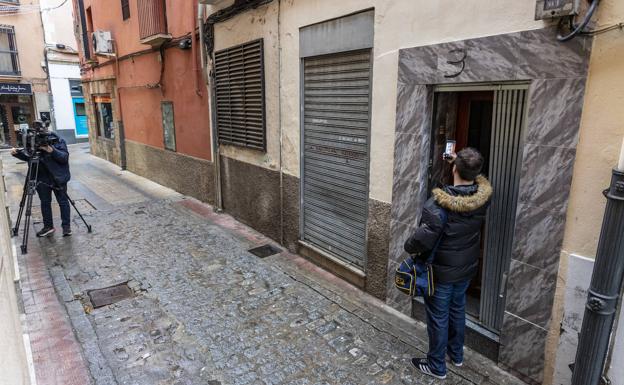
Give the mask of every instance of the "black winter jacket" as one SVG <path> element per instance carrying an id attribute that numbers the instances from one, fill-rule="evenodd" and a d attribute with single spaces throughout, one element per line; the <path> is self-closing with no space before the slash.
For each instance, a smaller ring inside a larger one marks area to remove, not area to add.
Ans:
<path id="1" fill-rule="evenodd" d="M 41 151 L 40 165 L 39 170 L 38 181 L 51 185 L 64 186 L 71 178 L 69 166 L 69 152 L 65 140 L 59 137 L 56 133 L 50 132 L 50 136 L 54 136 L 58 139 L 57 143 L 52 146 L 53 150 L 51 153 Z M 14 156 L 17 158 L 24 161 L 29 161 L 30 157 L 21 150 Z"/>
<path id="2" fill-rule="evenodd" d="M 475 184 L 468 186 L 447 186 L 442 189 L 433 189 L 433 196 L 425 204 L 419 226 L 404 244 L 405 251 L 417 257 L 424 258 L 434 247 L 441 233 L 442 237 L 433 261 L 434 280 L 441 283 L 455 283 L 474 278 L 478 270 L 478 259 L 480 252 L 481 229 L 484 222 L 492 191 L 492 187 L 485 177 L 479 175 Z M 441 215 L 441 207 L 445 209 L 448 215 L 447 225 L 443 226 Z"/>

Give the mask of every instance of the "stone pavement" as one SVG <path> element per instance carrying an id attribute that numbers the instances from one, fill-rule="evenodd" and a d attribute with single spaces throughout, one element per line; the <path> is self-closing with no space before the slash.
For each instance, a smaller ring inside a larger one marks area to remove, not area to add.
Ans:
<path id="1" fill-rule="evenodd" d="M 75 333 L 67 339 L 79 342 L 82 348 L 78 355 L 88 370 L 92 384 L 206 384 L 210 385 L 277 384 L 318 385 L 341 384 L 522 384 L 476 353 L 468 351 L 464 368 L 452 368 L 446 381 L 435 381 L 412 370 L 409 359 L 426 351 L 426 334 L 423 326 L 297 256 L 284 251 L 264 259 L 252 255 L 247 249 L 272 242 L 224 214 L 217 214 L 208 206 L 117 168 L 106 162 L 88 155 L 84 146 L 72 146 L 72 179 L 70 191 L 95 229 L 90 235 L 74 215 L 74 236 L 69 238 L 55 237 L 31 242 L 31 249 L 40 248 L 59 303 L 65 307 Z M 133 292 L 132 297 L 94 310 L 88 294 L 90 290 L 108 287 L 126 282 Z M 5 172 L 14 207 L 19 200 L 25 167 L 4 155 Z M 85 382 L 57 382 L 83 385 Z M 29 255 L 20 259 L 23 265 Z"/>

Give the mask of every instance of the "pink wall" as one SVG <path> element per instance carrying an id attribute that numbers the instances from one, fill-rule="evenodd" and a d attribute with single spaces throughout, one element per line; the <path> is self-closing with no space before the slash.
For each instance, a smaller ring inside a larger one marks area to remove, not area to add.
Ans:
<path id="1" fill-rule="evenodd" d="M 174 47 L 165 49 L 164 61 L 159 60 L 159 52 L 150 52 L 120 61 L 117 83 L 120 90 L 126 139 L 164 149 L 161 109 L 161 101 L 173 101 L 177 152 L 204 159 L 211 159 L 211 142 L 207 90 L 198 73 L 193 70 L 193 60 L 197 60 L 197 68 L 199 68 L 199 50 L 194 58 L 192 49 L 184 50 Z M 141 44 L 139 40 L 139 31 L 137 1 L 130 1 L 130 19 L 122 21 L 121 0 L 84 0 L 85 9 L 91 8 L 94 30 L 104 30 L 111 31 L 117 45 L 117 50 L 120 57 L 146 50 L 151 46 Z M 196 0 L 166 0 L 168 31 L 175 39 L 189 34 L 195 30 L 195 15 Z M 115 75 L 115 65 L 108 58 L 98 57 L 99 67 L 90 68 L 83 66 L 83 80 L 95 80 Z M 164 71 L 160 88 L 147 88 L 160 82 L 161 67 L 164 62 Z M 201 97 L 196 92 L 196 84 L 201 92 Z M 192 39 L 199 49 L 198 39 Z"/>

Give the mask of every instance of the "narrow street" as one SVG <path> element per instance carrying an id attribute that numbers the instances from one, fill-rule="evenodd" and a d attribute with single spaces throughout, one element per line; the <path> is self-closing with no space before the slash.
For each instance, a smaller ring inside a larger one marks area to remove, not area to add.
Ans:
<path id="1" fill-rule="evenodd" d="M 19 257 L 24 307 L 37 373 L 37 384 L 130 384 L 134 385 L 187 384 L 231 385 L 256 384 L 340 384 L 344 385 L 383 384 L 522 384 L 491 362 L 468 350 L 465 365 L 461 369 L 450 366 L 448 380 L 437 382 L 411 368 L 410 357 L 425 355 L 427 342 L 425 327 L 297 256 L 284 251 L 261 259 L 247 250 L 267 244 L 283 248 L 226 215 L 215 213 L 211 207 L 137 176 L 89 154 L 87 145 L 74 145 L 70 147 L 72 179 L 68 191 L 95 231 L 90 235 L 72 210 L 74 236 L 63 238 L 58 231 L 52 238 L 29 240 L 29 253 Z M 20 200 L 26 165 L 3 152 L 2 157 L 13 218 Z M 127 283 L 126 298 L 100 308 L 94 303 L 90 291 Z M 34 231 L 41 226 L 39 208 L 33 210 Z"/>

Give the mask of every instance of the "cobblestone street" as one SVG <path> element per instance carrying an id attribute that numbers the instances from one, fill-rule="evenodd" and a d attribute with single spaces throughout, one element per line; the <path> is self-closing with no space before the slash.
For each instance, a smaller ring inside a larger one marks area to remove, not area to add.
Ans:
<path id="1" fill-rule="evenodd" d="M 49 239 L 30 239 L 30 253 L 40 251 L 48 273 L 41 278 L 50 282 L 74 332 L 68 336 L 81 347 L 74 354 L 83 356 L 76 365 L 86 368 L 93 384 L 165 385 L 202 384 L 216 385 L 273 384 L 313 385 L 336 384 L 450 384 L 522 384 L 517 380 L 474 352 L 468 351 L 465 367 L 449 369 L 448 380 L 437 382 L 414 371 L 408 359 L 424 354 L 427 344 L 424 326 L 390 309 L 382 303 L 287 251 L 262 259 L 248 252 L 252 248 L 269 243 L 284 249 L 226 215 L 216 213 L 208 206 L 125 171 L 90 155 L 85 145 L 70 146 L 73 178 L 69 190 L 95 231 L 90 235 L 73 211 L 74 236 L 63 239 L 58 233 Z M 26 166 L 4 153 L 3 159 L 13 216 L 20 197 Z M 94 308 L 87 292 L 127 282 L 133 293 L 131 297 L 108 306 Z M 28 257 L 20 256 L 24 294 L 34 278 Z M 68 384 L 58 378 L 54 380 L 37 372 L 38 384 Z M 39 210 L 34 211 L 35 229 L 41 227 Z M 28 310 L 29 299 L 25 297 L 24 304 Z"/>

